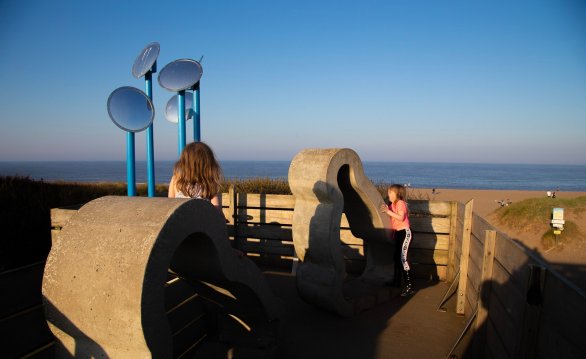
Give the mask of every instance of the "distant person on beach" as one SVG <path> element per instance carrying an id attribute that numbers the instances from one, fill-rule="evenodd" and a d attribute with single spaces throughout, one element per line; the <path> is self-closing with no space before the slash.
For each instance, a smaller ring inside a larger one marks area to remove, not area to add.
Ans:
<path id="1" fill-rule="evenodd" d="M 407 296 L 414 293 L 413 286 L 410 279 L 410 267 L 407 258 L 409 246 L 412 238 L 412 234 L 410 229 L 409 214 L 407 204 L 405 201 L 406 197 L 406 190 L 405 186 L 394 184 L 388 188 L 389 205 L 382 205 L 380 210 L 391 218 L 391 227 L 394 231 L 395 241 L 395 269 L 393 285 L 401 287 L 401 276 L 405 281 L 402 291 L 401 296 Z"/>
<path id="2" fill-rule="evenodd" d="M 185 147 L 180 156 L 179 160 L 175 163 L 171 180 L 169 186 L 168 197 L 173 198 L 197 198 L 209 201 L 221 212 L 222 210 L 219 194 L 222 177 L 222 170 L 216 159 L 212 150 L 208 145 L 202 142 L 192 142 Z"/>
<path id="3" fill-rule="evenodd" d="M 436 194 L 436 190 L 434 187 L 432 190 L 432 194 L 435 195 Z"/>

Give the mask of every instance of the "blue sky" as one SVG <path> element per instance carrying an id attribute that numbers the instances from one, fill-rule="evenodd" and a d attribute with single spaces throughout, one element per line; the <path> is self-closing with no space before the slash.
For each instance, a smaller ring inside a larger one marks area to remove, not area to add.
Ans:
<path id="1" fill-rule="evenodd" d="M 223 160 L 289 160 L 304 147 L 351 147 L 365 160 L 435 162 L 544 163 L 586 164 L 586 3 L 582 1 L 230 1 L 28 1 L 0 0 L 0 160 L 124 160 L 126 136 L 109 119 L 105 105 L 110 92 L 121 86 L 145 87 L 143 82 L 131 76 L 131 65 L 143 46 L 155 40 L 161 44 L 159 69 L 174 59 L 204 57 L 202 85 L 202 136 Z M 173 94 L 154 84 L 156 160 L 176 159 L 177 128 L 163 118 L 164 105 Z M 137 158 L 144 159 L 144 132 L 137 135 Z"/>

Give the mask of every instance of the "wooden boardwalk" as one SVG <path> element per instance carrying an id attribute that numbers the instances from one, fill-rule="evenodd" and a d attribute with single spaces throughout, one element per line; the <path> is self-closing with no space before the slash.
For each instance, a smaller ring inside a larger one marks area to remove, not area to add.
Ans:
<path id="1" fill-rule="evenodd" d="M 453 306 L 446 312 L 437 312 L 437 307 L 449 286 L 443 282 L 418 280 L 414 283 L 418 289 L 417 293 L 410 297 L 396 297 L 387 303 L 381 304 L 352 318 L 342 318 L 311 306 L 299 298 L 295 285 L 295 278 L 288 274 L 276 272 L 266 272 L 266 276 L 271 286 L 286 305 L 287 312 L 280 325 L 280 344 L 278 357 L 287 358 L 359 358 L 363 359 L 378 358 L 399 358 L 403 359 L 416 358 L 445 358 L 465 325 L 464 317 L 455 315 L 455 299 L 447 304 Z"/>

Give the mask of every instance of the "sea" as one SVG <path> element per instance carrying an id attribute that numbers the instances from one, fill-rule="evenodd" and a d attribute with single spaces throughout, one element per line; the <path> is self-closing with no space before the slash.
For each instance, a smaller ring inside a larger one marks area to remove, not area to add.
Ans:
<path id="1" fill-rule="evenodd" d="M 406 184 L 415 188 L 489 189 L 508 190 L 536 190 L 586 191 L 586 165 L 556 165 L 444 163 L 373 162 L 363 161 L 365 174 L 375 183 L 393 183 Z M 126 165 L 124 161 L 54 161 L 34 162 L 0 162 L 0 176 L 21 176 L 44 181 L 105 182 L 126 182 Z M 287 179 L 289 161 L 220 161 L 224 176 L 229 179 L 243 179 L 260 177 L 276 179 Z M 156 161 L 155 166 L 156 183 L 168 183 L 172 173 L 174 161 Z M 136 182 L 141 183 L 147 182 L 146 161 L 136 161 Z"/>

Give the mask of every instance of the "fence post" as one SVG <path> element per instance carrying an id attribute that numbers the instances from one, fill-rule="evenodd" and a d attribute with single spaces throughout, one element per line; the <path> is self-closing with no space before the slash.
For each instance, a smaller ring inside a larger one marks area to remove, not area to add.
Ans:
<path id="1" fill-rule="evenodd" d="M 236 200 L 235 195 L 235 190 L 234 185 L 230 185 L 228 190 L 229 204 L 229 217 L 228 219 L 230 224 L 235 225 L 235 217 L 236 213 L 235 208 L 236 208 L 235 204 Z M 234 229 L 235 231 L 235 226 Z"/>
<path id="2" fill-rule="evenodd" d="M 456 254 L 455 247 L 457 231 L 457 211 L 458 207 L 456 201 L 451 201 L 450 227 L 449 241 L 448 246 L 448 263 L 446 280 L 449 283 L 453 282 L 457 271 L 455 267 L 455 256 Z"/>
<path id="3" fill-rule="evenodd" d="M 473 206 L 473 199 L 472 199 L 466 203 L 464 216 L 462 246 L 460 262 L 460 275 L 458 287 L 458 292 L 456 314 L 465 315 L 466 292 L 469 257 L 472 222 Z"/>

